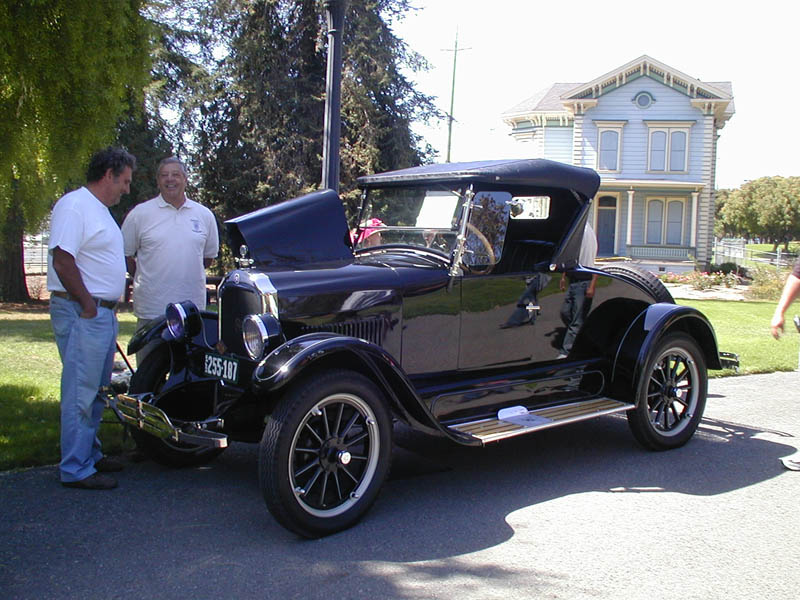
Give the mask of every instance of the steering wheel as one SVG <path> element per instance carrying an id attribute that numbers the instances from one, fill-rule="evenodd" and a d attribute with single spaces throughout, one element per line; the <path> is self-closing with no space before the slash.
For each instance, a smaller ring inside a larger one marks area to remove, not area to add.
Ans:
<path id="1" fill-rule="evenodd" d="M 471 273 L 480 274 L 487 274 L 492 271 L 496 263 L 496 259 L 494 254 L 494 250 L 491 244 L 484 234 L 476 227 L 471 223 L 467 223 L 467 228 L 480 242 L 486 251 L 489 262 L 487 266 L 481 269 L 479 269 L 465 263 L 462 256 L 462 263 Z"/>

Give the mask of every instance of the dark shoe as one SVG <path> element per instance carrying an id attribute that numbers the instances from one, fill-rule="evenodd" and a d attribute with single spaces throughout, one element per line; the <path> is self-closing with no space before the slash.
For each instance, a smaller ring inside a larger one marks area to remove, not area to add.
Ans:
<path id="1" fill-rule="evenodd" d="M 95 463 L 95 469 L 99 472 L 103 473 L 110 472 L 117 472 L 122 471 L 124 467 L 123 463 L 109 456 L 105 456 Z"/>
<path id="2" fill-rule="evenodd" d="M 62 482 L 63 486 L 68 487 L 94 490 L 111 489 L 116 488 L 118 484 L 114 478 L 96 472 L 90 476 L 78 481 L 72 482 Z"/>

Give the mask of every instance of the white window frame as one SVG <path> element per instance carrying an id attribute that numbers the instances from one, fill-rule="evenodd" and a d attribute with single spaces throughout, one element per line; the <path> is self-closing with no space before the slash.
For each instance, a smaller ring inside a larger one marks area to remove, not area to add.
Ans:
<path id="1" fill-rule="evenodd" d="M 688 172 L 689 158 L 690 134 L 692 123 L 686 122 L 652 122 L 645 121 L 648 127 L 647 168 L 648 172 L 659 173 L 669 173 L 684 174 Z M 684 160 L 681 169 L 673 169 L 671 153 L 672 133 L 681 132 L 685 134 Z M 656 169 L 652 166 L 653 134 L 657 132 L 662 132 L 666 135 L 664 165 L 664 169 Z"/>
<path id="2" fill-rule="evenodd" d="M 621 162 L 623 138 L 623 128 L 627 121 L 594 121 L 597 128 L 597 144 L 596 169 L 598 172 L 613 173 L 621 172 L 622 168 Z M 612 131 L 617 133 L 617 138 L 616 169 L 605 169 L 601 168 L 601 142 L 602 134 L 608 131 Z"/>
<path id="3" fill-rule="evenodd" d="M 648 196 L 645 200 L 645 217 L 643 241 L 645 245 L 658 246 L 684 246 L 685 226 L 688 204 L 688 198 L 684 197 L 666 196 Z M 678 202 L 682 204 L 679 243 L 667 243 L 667 219 L 670 204 Z M 650 222 L 651 201 L 662 201 L 660 234 L 659 232 L 659 242 L 648 242 L 648 226 Z"/>

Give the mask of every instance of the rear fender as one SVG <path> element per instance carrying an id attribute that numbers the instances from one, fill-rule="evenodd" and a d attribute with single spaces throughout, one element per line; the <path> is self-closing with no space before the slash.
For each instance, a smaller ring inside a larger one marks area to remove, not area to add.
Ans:
<path id="1" fill-rule="evenodd" d="M 166 316 L 161 316 L 150 324 L 135 333 L 129 342 L 126 353 L 130 355 L 136 353 L 149 343 L 158 340 L 160 344 L 173 341 L 166 329 Z M 212 349 L 218 341 L 218 315 L 214 312 L 204 310 L 200 312 L 203 322 L 203 327 L 199 334 L 190 339 L 191 344 Z"/>
<path id="2" fill-rule="evenodd" d="M 704 354 L 707 367 L 711 369 L 722 369 L 714 330 L 707 318 L 695 308 L 676 304 L 658 303 L 649 306 L 632 321 L 619 346 L 613 362 L 612 377 L 613 396 L 621 398 L 635 397 L 637 384 L 646 365 L 659 341 L 666 335 L 676 332 L 682 332 L 695 340 Z"/>
<path id="3" fill-rule="evenodd" d="M 319 368 L 336 367 L 359 371 L 372 379 L 382 390 L 390 403 L 390 407 L 395 415 L 413 427 L 430 433 L 443 434 L 461 444 L 474 444 L 468 437 L 442 426 L 430 412 L 396 360 L 382 348 L 362 339 L 329 333 L 315 333 L 294 338 L 275 349 L 259 363 L 253 374 L 253 386 L 259 392 L 265 394 L 279 391 L 302 376 L 309 375 Z"/>

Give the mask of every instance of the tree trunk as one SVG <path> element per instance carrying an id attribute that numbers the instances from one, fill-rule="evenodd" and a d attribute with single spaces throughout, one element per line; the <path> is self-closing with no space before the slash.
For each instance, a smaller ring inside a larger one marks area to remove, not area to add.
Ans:
<path id="1" fill-rule="evenodd" d="M 19 208 L 20 206 L 18 194 L 15 193 L 6 213 L 6 220 L 0 224 L 0 301 L 11 302 L 30 302 L 25 276 L 23 248 L 24 224 L 24 218 Z"/>

